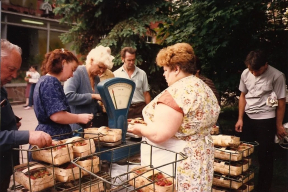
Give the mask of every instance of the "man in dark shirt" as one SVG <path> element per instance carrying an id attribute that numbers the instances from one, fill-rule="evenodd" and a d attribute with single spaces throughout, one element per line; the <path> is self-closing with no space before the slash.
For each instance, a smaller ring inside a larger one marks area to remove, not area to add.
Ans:
<path id="1" fill-rule="evenodd" d="M 52 139 L 49 135 L 41 131 L 18 131 L 19 127 L 21 126 L 20 119 L 15 116 L 11 106 L 9 102 L 7 92 L 3 86 L 11 81 L 12 79 L 17 77 L 17 72 L 20 68 L 22 60 L 21 55 L 22 49 L 6 40 L 1 39 L 1 117 L 0 140 L 0 192 L 6 192 L 9 186 L 11 176 L 13 172 L 13 166 L 19 164 L 19 151 L 11 150 L 14 148 L 19 148 L 19 145 L 30 143 L 32 145 L 37 145 L 40 147 L 47 146 L 51 145 Z"/>

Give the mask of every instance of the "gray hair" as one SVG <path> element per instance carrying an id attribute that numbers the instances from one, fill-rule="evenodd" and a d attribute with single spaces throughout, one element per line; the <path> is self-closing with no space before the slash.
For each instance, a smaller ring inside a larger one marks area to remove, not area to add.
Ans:
<path id="1" fill-rule="evenodd" d="M 22 49 L 18 46 L 14 44 L 13 44 L 7 40 L 5 39 L 1 39 L 1 57 L 4 57 L 9 55 L 12 51 L 14 49 L 19 52 L 20 56 L 22 53 Z"/>

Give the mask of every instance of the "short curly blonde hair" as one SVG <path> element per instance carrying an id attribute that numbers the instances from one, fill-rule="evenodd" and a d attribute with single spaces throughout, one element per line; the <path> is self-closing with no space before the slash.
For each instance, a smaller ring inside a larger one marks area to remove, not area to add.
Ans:
<path id="1" fill-rule="evenodd" d="M 177 44 L 161 49 L 157 55 L 156 59 L 157 65 L 162 67 L 165 66 L 169 67 L 173 70 L 177 66 L 179 66 L 181 70 L 190 74 L 195 74 L 196 72 L 196 57 L 193 50 L 192 46 L 187 43 L 177 43 Z"/>
<path id="2" fill-rule="evenodd" d="M 96 47 L 89 52 L 86 59 L 86 64 L 91 64 L 91 65 L 99 63 L 103 63 L 108 69 L 112 69 L 113 65 L 113 62 L 114 56 L 111 55 L 111 49 L 109 47 L 105 47 L 101 45 L 97 47 Z"/>

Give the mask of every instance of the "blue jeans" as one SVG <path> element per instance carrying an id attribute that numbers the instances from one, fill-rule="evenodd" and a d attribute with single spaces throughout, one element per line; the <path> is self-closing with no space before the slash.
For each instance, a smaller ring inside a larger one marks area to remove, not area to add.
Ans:
<path id="1" fill-rule="evenodd" d="M 33 103 L 33 97 L 34 91 L 36 84 L 37 83 L 35 83 L 31 84 L 31 86 L 29 96 L 29 102 L 28 106 L 32 107 Z"/>

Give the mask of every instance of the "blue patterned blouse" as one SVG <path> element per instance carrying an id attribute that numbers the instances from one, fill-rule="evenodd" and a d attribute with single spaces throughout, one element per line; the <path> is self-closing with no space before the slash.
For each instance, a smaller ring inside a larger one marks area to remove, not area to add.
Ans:
<path id="1" fill-rule="evenodd" d="M 71 128 L 69 124 L 61 124 L 54 122 L 50 119 L 50 116 L 55 113 L 61 111 L 65 111 L 70 112 L 70 108 L 67 102 L 66 97 L 64 93 L 63 88 L 59 80 L 52 76 L 45 75 L 40 78 L 35 87 L 33 98 L 34 104 L 34 110 L 39 123 L 35 130 L 43 131 L 47 133 L 52 136 L 61 134 L 65 134 L 59 137 L 52 137 L 52 139 L 64 139 L 68 138 L 72 136 L 71 132 L 72 132 Z"/>

